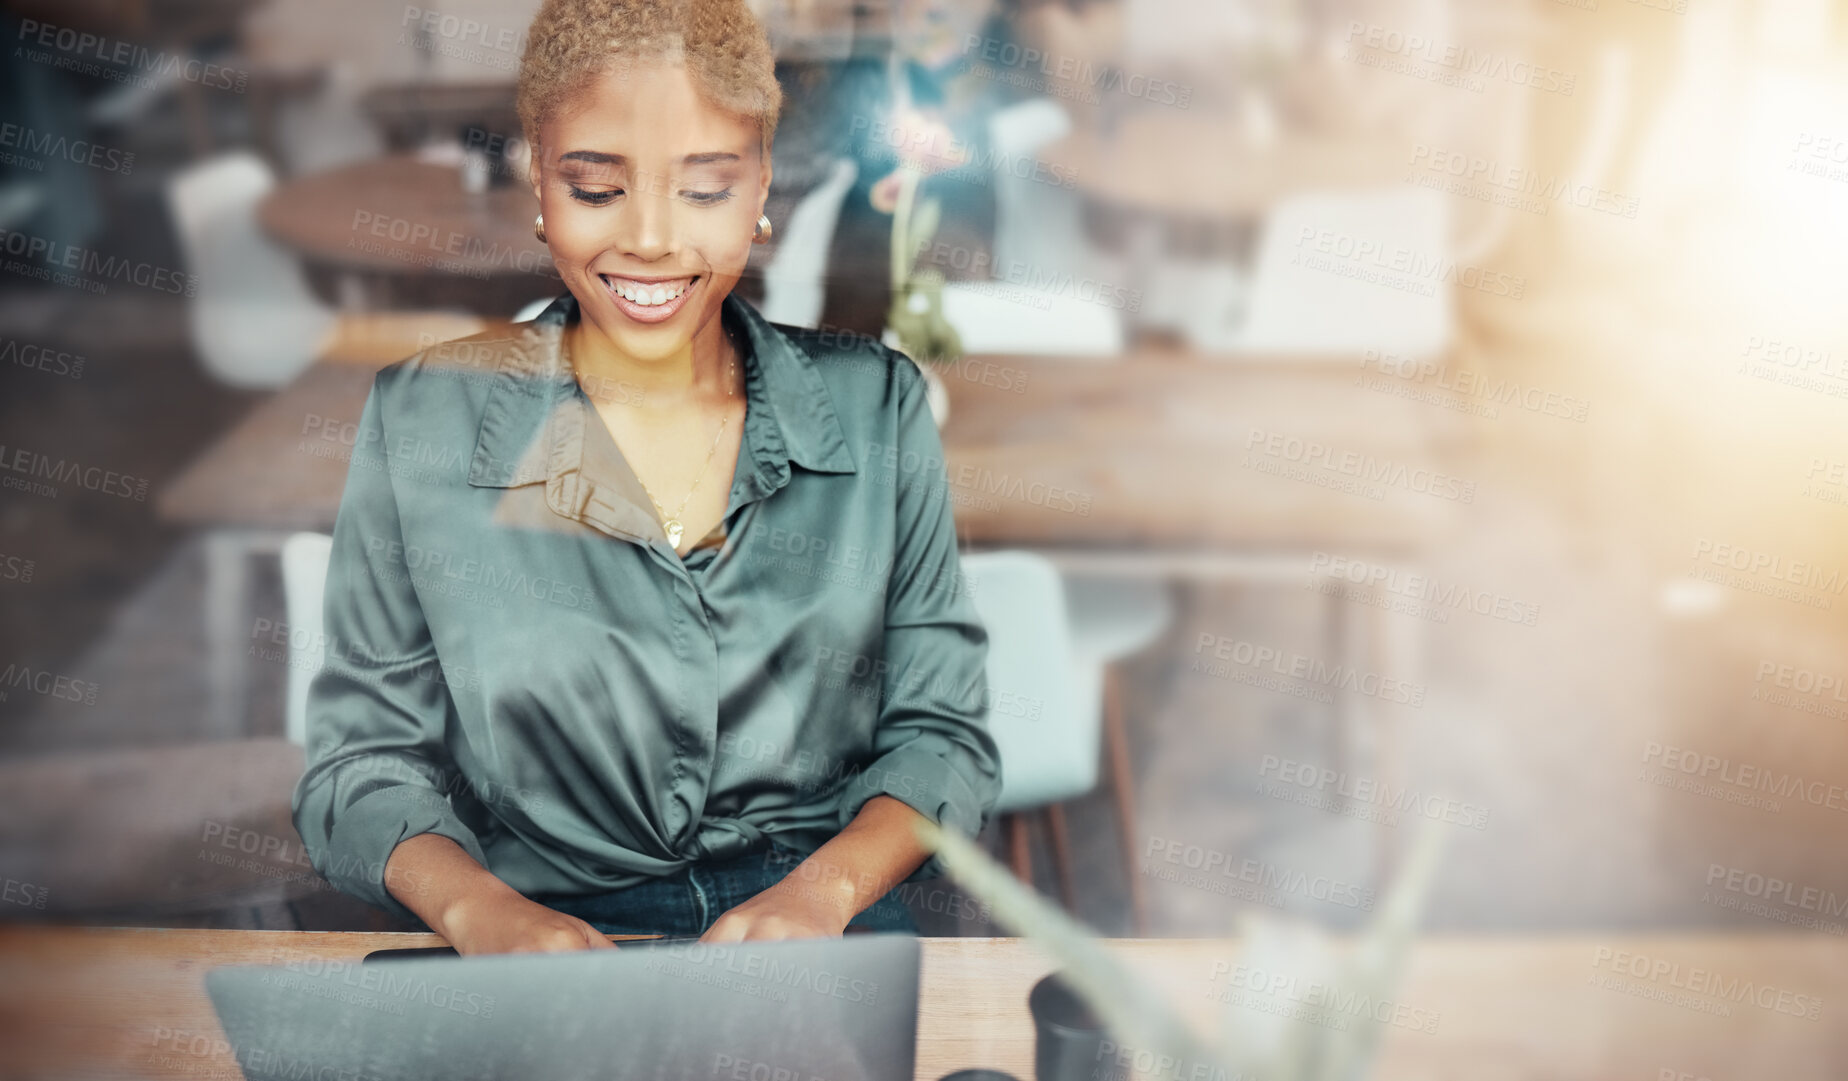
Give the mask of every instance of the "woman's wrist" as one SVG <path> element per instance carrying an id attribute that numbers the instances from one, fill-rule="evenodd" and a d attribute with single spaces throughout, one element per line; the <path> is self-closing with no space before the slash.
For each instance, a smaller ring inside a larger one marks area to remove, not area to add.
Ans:
<path id="1" fill-rule="evenodd" d="M 849 825 L 795 868 L 780 884 L 799 892 L 803 899 L 840 912 L 842 925 L 881 899 L 886 893 L 916 870 L 929 855 L 918 840 L 913 826 L 923 816 L 903 802 L 883 794 L 869 799 Z"/>
<path id="2" fill-rule="evenodd" d="M 496 900 L 517 892 L 479 864 L 454 840 L 437 834 L 422 834 L 405 839 L 394 848 L 386 863 L 387 888 L 392 896 L 421 919 L 431 930 L 448 939 L 459 918 L 465 921 L 467 907 L 478 902 Z"/>

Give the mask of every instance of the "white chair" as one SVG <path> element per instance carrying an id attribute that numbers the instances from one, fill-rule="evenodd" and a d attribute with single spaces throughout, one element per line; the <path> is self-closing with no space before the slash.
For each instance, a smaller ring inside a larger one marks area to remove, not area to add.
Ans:
<path id="1" fill-rule="evenodd" d="M 1039 354 L 1108 358 L 1122 355 L 1125 345 L 1123 318 L 1113 303 L 1119 293 L 1109 285 L 1117 276 L 1103 271 L 1103 258 L 1086 243 L 1079 193 L 1032 178 L 1038 171 L 1027 166 L 1043 146 L 1068 134 L 1073 124 L 1063 107 L 1049 98 L 1037 98 L 999 110 L 989 119 L 988 132 L 995 165 L 990 175 L 995 204 L 992 282 L 948 282 L 943 288 L 943 316 L 957 330 L 966 353 Z M 1047 289 L 1031 283 L 1052 278 L 1070 282 L 1069 288 Z"/>
<path id="2" fill-rule="evenodd" d="M 824 309 L 829 251 L 846 195 L 857 177 L 857 165 L 849 159 L 836 160 L 826 178 L 799 201 L 785 222 L 777 228 L 777 249 L 764 271 L 764 296 L 760 311 L 771 322 L 807 328 L 817 327 Z"/>
<path id="3" fill-rule="evenodd" d="M 304 532 L 291 535 L 282 545 L 281 563 L 287 618 L 289 661 L 286 695 L 286 734 L 291 743 L 306 745 L 306 709 L 310 682 L 323 665 L 325 653 L 324 616 L 325 584 L 329 566 L 332 538 L 325 534 Z"/>
<path id="4" fill-rule="evenodd" d="M 1442 270 L 1454 259 L 1447 194 L 1410 186 L 1375 190 L 1303 193 L 1280 200 L 1267 215 L 1258 247 L 1248 299 L 1232 296 L 1233 303 L 1197 305 L 1187 328 L 1189 338 L 1200 348 L 1222 354 L 1356 356 L 1369 349 L 1415 359 L 1435 358 L 1448 348 L 1454 325 L 1453 290 Z M 1418 266 L 1410 270 L 1391 267 L 1395 252 L 1406 252 Z M 1320 252 L 1314 240 L 1329 237 L 1331 253 Z M 1379 254 L 1378 260 L 1352 254 L 1363 247 Z"/>
<path id="5" fill-rule="evenodd" d="M 996 807 L 1014 873 L 1025 882 L 1033 877 L 1026 815 L 1039 810 L 1050 835 L 1052 861 L 1066 907 L 1073 907 L 1075 896 L 1063 803 L 1090 793 L 1098 786 L 1100 757 L 1108 763 L 1134 925 L 1139 932 L 1145 919 L 1135 854 L 1134 791 L 1123 716 L 1107 677 L 1106 661 L 1127 648 L 1140 648 L 1166 621 L 1166 611 L 1150 609 L 1141 590 L 1092 594 L 1084 610 L 1068 610 L 1067 591 L 1058 569 L 1046 558 L 1023 550 L 965 554 L 960 561 L 976 608 L 989 634 L 988 680 L 991 706 L 986 718 L 1003 763 L 1003 787 Z M 1084 638 L 1071 633 L 1075 620 L 1099 629 Z"/>
<path id="6" fill-rule="evenodd" d="M 1050 354 L 1066 357 L 1120 358 L 1125 348 L 1123 324 L 1115 309 L 1101 300 L 1083 299 L 1070 293 L 1014 285 L 1005 281 L 986 282 L 947 282 L 942 289 L 943 317 L 957 330 L 965 354 Z"/>
<path id="7" fill-rule="evenodd" d="M 273 388 L 287 383 L 319 355 L 335 333 L 336 316 L 311 293 L 297 261 L 263 234 L 257 219 L 257 205 L 276 183 L 269 167 L 253 153 L 236 151 L 182 171 L 169 183 L 168 198 L 186 263 L 198 284 L 188 314 L 193 342 L 209 372 L 229 385 L 246 388 Z"/>
<path id="8" fill-rule="evenodd" d="M 484 328 L 479 317 L 453 310 L 356 313 L 337 313 L 312 293 L 296 258 L 268 239 L 258 222 L 257 206 L 276 184 L 268 165 L 248 151 L 225 154 L 181 172 L 170 182 L 167 195 L 185 261 L 198 286 L 187 313 L 193 344 L 208 371 L 223 382 L 240 388 L 263 389 L 282 387 L 320 356 L 382 365 L 413 354 L 429 342 L 467 336 Z"/>

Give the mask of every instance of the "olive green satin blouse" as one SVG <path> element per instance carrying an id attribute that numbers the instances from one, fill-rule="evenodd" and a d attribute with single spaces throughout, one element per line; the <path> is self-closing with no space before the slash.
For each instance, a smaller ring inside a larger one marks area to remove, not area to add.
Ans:
<path id="1" fill-rule="evenodd" d="M 987 637 L 961 574 L 941 447 L 916 364 L 868 340 L 770 325 L 742 298 L 727 297 L 722 314 L 743 342 L 747 415 L 723 522 L 683 559 L 668 543 L 657 515 L 561 352 L 561 332 L 579 313 L 568 295 L 531 323 L 434 347 L 378 373 L 365 407 L 334 532 L 325 606 L 325 664 L 309 690 L 307 768 L 293 794 L 294 819 L 316 868 L 341 890 L 407 916 L 385 887 L 384 864 L 398 842 L 426 831 L 449 837 L 522 894 L 581 894 L 623 888 L 701 860 L 735 856 L 774 839 L 806 853 L 836 835 L 872 796 L 883 793 L 968 836 L 983 828 L 1000 789 L 1000 760 L 985 725 Z M 913 878 L 939 873 L 932 859 Z"/>

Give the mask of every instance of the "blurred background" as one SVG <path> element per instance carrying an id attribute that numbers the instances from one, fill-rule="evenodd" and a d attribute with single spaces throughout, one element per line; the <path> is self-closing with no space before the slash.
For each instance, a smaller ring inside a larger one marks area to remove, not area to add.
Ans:
<path id="1" fill-rule="evenodd" d="M 1848 4 L 1803 0 L 759 0 L 786 93 L 769 214 L 777 229 L 740 288 L 774 320 L 890 340 L 925 360 L 939 387 L 949 480 L 967 553 L 1025 553 L 993 561 L 994 684 L 1027 707 L 995 711 L 1011 787 L 986 843 L 1087 924 L 1110 935 L 1219 936 L 1250 907 L 1357 928 L 1426 822 L 1446 836 L 1424 923 L 1434 935 L 1844 935 L 1848 868 L 1838 857 L 1848 803 L 1848 323 Z M 312 667 L 319 584 L 298 535 L 329 531 L 371 372 L 425 346 L 519 317 L 562 290 L 532 226 L 512 88 L 534 0 L 439 0 L 440 8 L 343 0 L 5 0 L 0 195 L 0 920 L 323 929 L 390 926 L 313 876 L 289 821 L 302 685 Z M 979 911 L 938 890 L 915 904 L 931 934 L 993 934 Z"/>

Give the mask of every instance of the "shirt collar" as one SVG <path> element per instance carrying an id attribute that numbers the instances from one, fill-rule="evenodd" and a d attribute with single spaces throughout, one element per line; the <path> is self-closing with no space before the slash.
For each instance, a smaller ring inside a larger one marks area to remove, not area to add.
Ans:
<path id="1" fill-rule="evenodd" d="M 503 488 L 545 481 L 554 511 L 581 516 L 597 485 L 583 483 L 586 402 L 561 347 L 563 330 L 580 316 L 576 298 L 566 293 L 531 322 L 516 326 L 503 352 L 490 389 L 469 474 L 470 485 Z M 738 473 L 735 477 L 731 506 L 766 496 L 789 482 L 791 462 L 814 472 L 851 473 L 858 471 L 830 395 L 812 357 L 735 293 L 723 301 L 723 313 L 745 330 L 750 347 L 745 354 L 747 413 Z"/>

